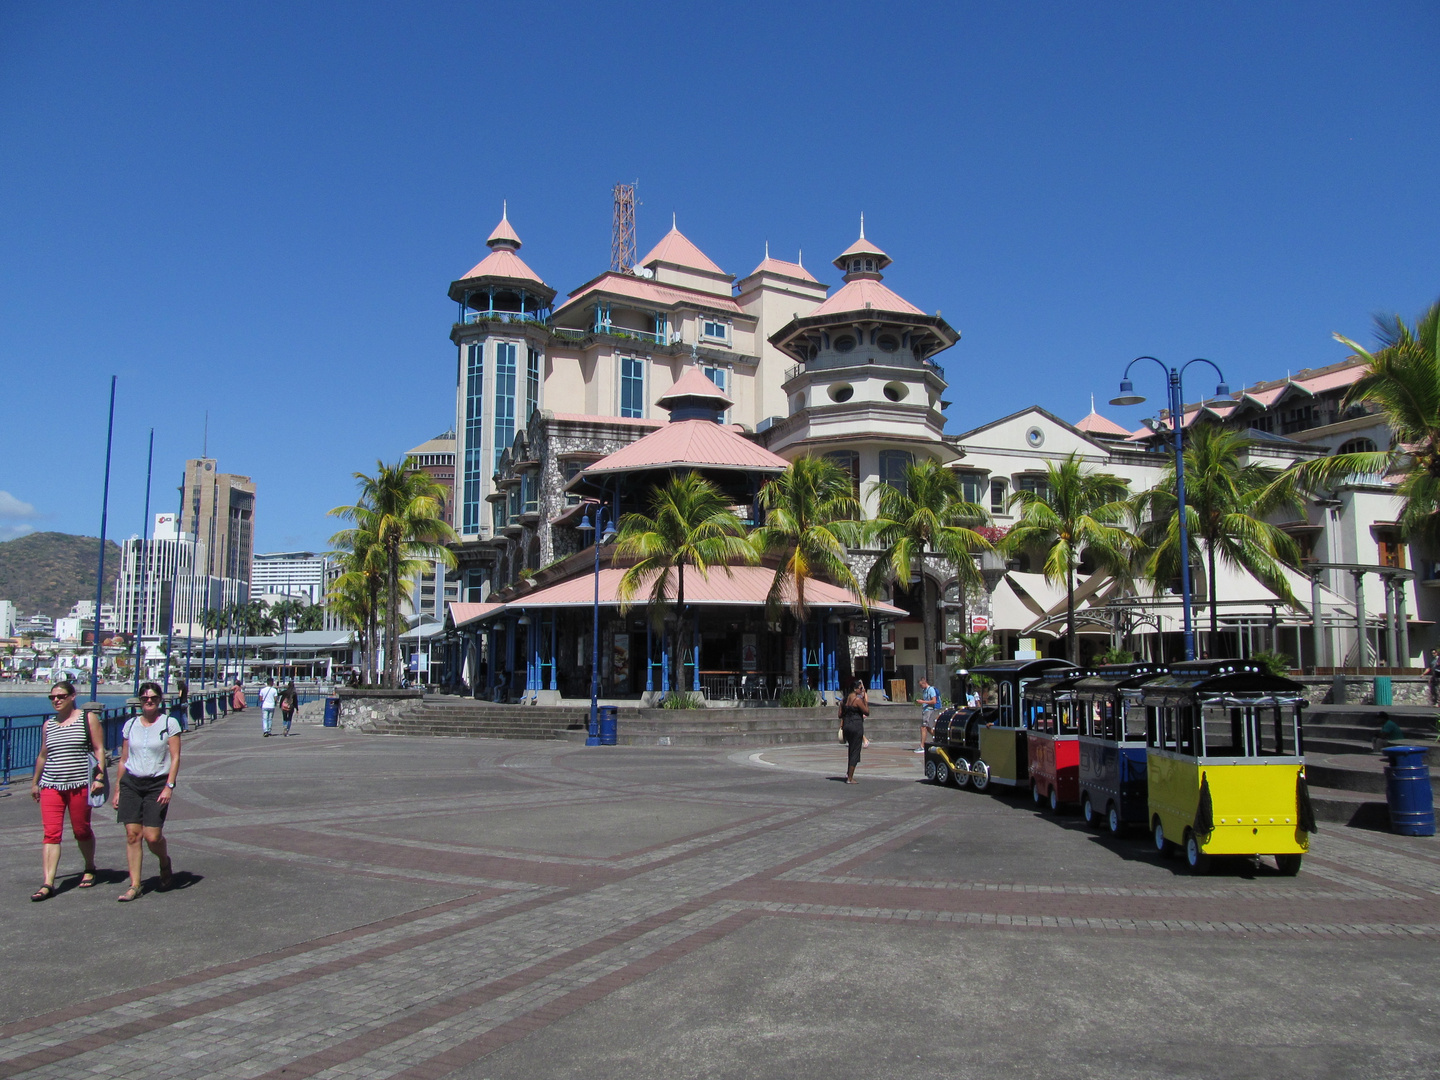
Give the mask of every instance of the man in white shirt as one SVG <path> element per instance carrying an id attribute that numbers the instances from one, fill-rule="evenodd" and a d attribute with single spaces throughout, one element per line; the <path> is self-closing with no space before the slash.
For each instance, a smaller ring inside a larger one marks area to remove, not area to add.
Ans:
<path id="1" fill-rule="evenodd" d="M 933 734 L 936 712 L 938 704 L 938 694 L 935 688 L 930 685 L 927 679 L 921 677 L 918 682 L 918 691 L 916 695 L 916 702 L 921 706 L 921 746 L 913 752 L 917 753 L 923 753 Z"/>
<path id="2" fill-rule="evenodd" d="M 271 729 L 273 714 L 277 704 L 278 694 L 272 677 L 266 679 L 266 685 L 259 693 L 262 721 L 262 737 L 268 737 L 272 734 Z"/>

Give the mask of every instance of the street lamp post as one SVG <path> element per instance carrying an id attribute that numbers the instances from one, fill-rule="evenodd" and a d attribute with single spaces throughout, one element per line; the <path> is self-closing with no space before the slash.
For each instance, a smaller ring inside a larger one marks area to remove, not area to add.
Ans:
<path id="1" fill-rule="evenodd" d="M 1213 362 L 1203 358 L 1194 358 L 1177 368 L 1168 366 L 1154 356 L 1140 356 L 1128 363 L 1119 386 L 1119 394 L 1109 402 L 1114 406 L 1127 406 L 1142 403 L 1146 398 L 1135 393 L 1129 374 L 1134 364 L 1146 360 L 1156 363 L 1167 375 L 1167 392 L 1173 432 L 1173 446 L 1176 468 L 1178 524 L 1181 553 L 1181 573 L 1185 660 L 1195 660 L 1195 648 L 1192 611 L 1192 599 L 1183 456 L 1183 373 L 1192 363 L 1208 364 L 1220 379 L 1215 392 L 1217 397 L 1229 396 L 1230 391 L 1223 374 Z"/>
<path id="2" fill-rule="evenodd" d="M 579 531 L 595 538 L 594 591 L 592 630 L 592 654 L 591 697 L 587 746 L 600 746 L 598 718 L 599 673 L 599 581 L 601 545 L 613 539 L 615 532 L 612 522 L 607 528 L 605 521 L 605 507 L 596 505 L 596 522 L 592 526 L 588 509 L 578 527 Z"/>

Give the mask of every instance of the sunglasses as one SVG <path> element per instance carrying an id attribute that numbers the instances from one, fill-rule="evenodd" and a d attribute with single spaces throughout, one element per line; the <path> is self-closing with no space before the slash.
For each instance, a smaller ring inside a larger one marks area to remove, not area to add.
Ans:
<path id="1" fill-rule="evenodd" d="M 141 695 L 139 699 L 143 702 L 157 702 L 161 700 L 159 696 L 151 694 Z"/>
<path id="2" fill-rule="evenodd" d="M 73 694 L 67 693 L 63 693 L 59 694 L 48 694 L 49 700 L 54 701 L 62 701 L 74 696 Z"/>

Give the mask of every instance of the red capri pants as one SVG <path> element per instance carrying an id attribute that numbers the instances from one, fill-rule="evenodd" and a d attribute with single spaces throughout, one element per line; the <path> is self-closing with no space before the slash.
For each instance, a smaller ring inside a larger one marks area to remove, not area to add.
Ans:
<path id="1" fill-rule="evenodd" d="M 65 790 L 40 788 L 40 803 L 43 827 L 43 842 L 47 844 L 60 844 L 62 840 L 64 816 L 68 808 L 73 836 L 78 842 L 93 839 L 88 798 L 88 786 Z"/>

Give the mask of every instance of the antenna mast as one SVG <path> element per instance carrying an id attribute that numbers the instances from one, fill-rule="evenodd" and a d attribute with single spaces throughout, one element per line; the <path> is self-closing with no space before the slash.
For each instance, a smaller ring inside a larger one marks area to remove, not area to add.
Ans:
<path id="1" fill-rule="evenodd" d="M 616 184 L 613 189 L 614 207 L 612 230 L 612 270 L 624 272 L 633 269 L 636 258 L 635 209 L 635 184 Z"/>

